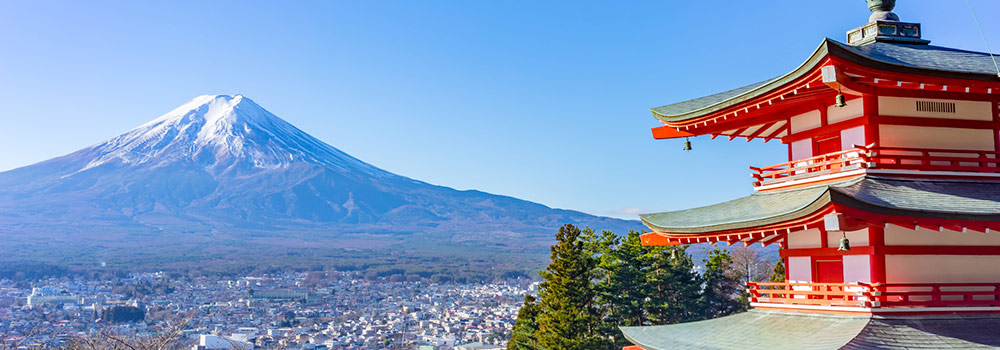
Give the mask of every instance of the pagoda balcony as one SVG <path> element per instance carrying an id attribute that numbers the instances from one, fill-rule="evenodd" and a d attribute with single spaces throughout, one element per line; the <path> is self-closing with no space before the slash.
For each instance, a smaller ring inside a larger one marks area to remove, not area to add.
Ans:
<path id="1" fill-rule="evenodd" d="M 751 304 L 754 308 L 807 311 L 857 312 L 868 313 L 943 312 L 982 312 L 987 311 L 1000 312 L 1000 283 L 819 283 L 765 283 L 751 282 L 747 284 Z"/>
<path id="2" fill-rule="evenodd" d="M 754 189 L 763 190 L 792 185 L 841 179 L 867 173 L 893 175 L 929 176 L 936 177 L 990 176 L 995 177 L 1000 176 L 1000 152 L 985 151 L 882 147 L 869 145 L 797 160 L 759 168 L 751 167 Z"/>

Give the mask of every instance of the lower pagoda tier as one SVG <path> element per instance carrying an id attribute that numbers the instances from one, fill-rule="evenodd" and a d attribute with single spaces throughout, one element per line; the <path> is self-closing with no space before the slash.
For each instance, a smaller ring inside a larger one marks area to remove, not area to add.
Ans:
<path id="1" fill-rule="evenodd" d="M 621 327 L 624 336 L 636 345 L 624 348 L 628 350 L 711 349 L 773 350 L 844 349 L 1000 349 L 1000 316 L 994 315 L 861 316 L 827 315 L 774 312 L 753 310 L 743 313 L 709 320 L 669 325 L 637 327 Z"/>
<path id="2" fill-rule="evenodd" d="M 1000 181 L 982 181 L 880 177 L 870 175 L 842 182 L 801 188 L 754 193 L 750 196 L 710 206 L 678 211 L 640 215 L 641 221 L 654 231 L 643 236 L 643 242 L 648 245 L 674 245 L 723 242 L 766 245 L 788 241 L 791 233 L 812 229 L 830 229 L 825 225 L 831 213 L 840 216 L 838 231 L 851 231 L 875 226 L 884 228 L 894 225 L 915 231 L 919 230 L 1000 233 Z"/>

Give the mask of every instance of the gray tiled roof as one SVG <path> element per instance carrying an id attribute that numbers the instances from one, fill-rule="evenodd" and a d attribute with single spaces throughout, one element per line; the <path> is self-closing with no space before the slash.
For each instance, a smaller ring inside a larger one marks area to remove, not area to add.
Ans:
<path id="1" fill-rule="evenodd" d="M 804 215 L 819 209 L 808 210 L 812 204 L 820 200 L 827 191 L 827 185 L 809 188 L 784 191 L 758 192 L 749 196 L 709 206 L 677 211 L 638 215 L 644 224 L 657 231 L 674 233 L 707 232 L 750 226 L 757 226 L 792 219 L 796 216 Z M 823 201 L 820 205 L 827 203 Z"/>
<path id="2" fill-rule="evenodd" d="M 627 339 L 647 350 L 679 350 L 683 349 L 700 350 L 730 349 L 753 350 L 822 350 L 837 349 L 847 344 L 863 330 L 870 319 L 864 317 L 824 316 L 805 314 L 776 313 L 759 311 L 750 311 L 744 313 L 702 321 L 660 326 L 634 327 L 622 327 L 621 330 Z"/>
<path id="3" fill-rule="evenodd" d="M 860 46 L 852 46 L 833 41 L 831 43 L 873 60 L 914 68 L 964 73 L 983 74 L 996 76 L 997 72 L 989 53 L 969 51 L 939 46 L 878 42 Z"/>
<path id="4" fill-rule="evenodd" d="M 746 197 L 710 206 L 678 211 L 639 215 L 643 223 L 656 231 L 674 233 L 698 233 L 751 227 L 777 223 L 802 217 L 812 213 L 831 202 L 835 202 L 874 213 L 948 219 L 1000 221 L 1000 182 L 979 182 L 956 180 L 927 180 L 865 176 L 860 178 L 838 183 L 791 190 L 758 192 Z"/>
<path id="5" fill-rule="evenodd" d="M 663 115 L 669 116 L 682 114 L 708 107 L 744 94 L 764 85 L 776 79 L 775 78 L 723 92 L 695 99 L 659 107 L 652 109 L 656 112 Z"/>
<path id="6" fill-rule="evenodd" d="M 826 38 L 808 60 L 795 70 L 783 76 L 704 97 L 658 107 L 652 109 L 656 118 L 666 121 L 679 121 L 689 119 L 739 103 L 787 83 L 806 73 L 824 57 L 828 54 L 843 57 L 855 62 L 882 69 L 895 70 L 911 73 L 996 81 L 1000 81 L 995 67 L 988 53 L 969 51 L 937 46 L 884 42 L 874 42 L 859 46 L 852 46 Z M 957 74 L 966 76 L 953 76 Z"/>
<path id="7" fill-rule="evenodd" d="M 873 349 L 893 350 L 916 349 L 1000 349 L 1000 317 L 988 315 L 903 316 L 893 317 L 845 316 L 754 311 L 703 321 L 661 326 L 635 327 L 621 327 L 622 332 L 629 340 L 647 350 L 678 349 L 709 350 L 723 349 L 770 350 L 795 349 L 839 349 L 850 350 Z"/>
<path id="8" fill-rule="evenodd" d="M 879 349 L 889 350 L 904 349 L 995 349 L 1000 348 L 1000 319 L 990 315 L 957 315 L 940 318 L 891 318 L 887 319 L 873 318 L 854 340 L 840 349 L 846 350 Z"/>
<path id="9" fill-rule="evenodd" d="M 885 208 L 910 211 L 921 211 L 926 216 L 936 216 L 953 217 L 957 214 L 972 215 L 1000 215 L 1000 182 L 981 182 L 957 180 L 893 179 L 870 177 L 862 181 L 835 186 L 836 191 L 864 203 Z"/>

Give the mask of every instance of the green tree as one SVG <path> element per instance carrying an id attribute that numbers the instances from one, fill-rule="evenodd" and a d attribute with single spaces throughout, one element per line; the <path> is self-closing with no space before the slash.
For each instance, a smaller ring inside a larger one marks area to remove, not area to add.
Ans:
<path id="1" fill-rule="evenodd" d="M 537 319 L 539 311 L 536 299 L 533 295 L 527 294 L 525 297 L 524 303 L 518 314 L 517 318 L 514 325 L 511 338 L 507 346 L 507 350 L 535 350 L 540 349 L 535 334 L 538 329 Z"/>
<path id="2" fill-rule="evenodd" d="M 600 318 L 594 304 L 596 294 L 593 280 L 597 263 L 592 246 L 581 238 L 581 231 L 573 225 L 568 224 L 560 228 L 556 236 L 558 242 L 551 247 L 551 263 L 540 274 L 544 280 L 539 287 L 539 310 L 537 338 L 539 345 L 543 348 L 551 350 L 580 350 L 613 349 L 608 339 L 599 335 Z"/>
<path id="3" fill-rule="evenodd" d="M 779 258 L 776 263 L 773 269 L 773 272 L 770 277 L 770 281 L 776 283 L 785 282 L 785 268 L 783 263 L 783 259 Z"/>
<path id="4" fill-rule="evenodd" d="M 618 326 L 639 326 L 649 324 L 645 309 L 647 300 L 651 295 L 651 289 L 647 279 L 651 266 L 651 260 L 647 255 L 649 248 L 642 245 L 640 232 L 632 231 L 621 238 L 612 233 L 605 231 L 601 238 L 598 270 L 605 277 L 598 282 L 598 304 L 603 317 L 601 333 L 613 341 L 616 348 L 631 344 L 622 336 Z"/>
<path id="5" fill-rule="evenodd" d="M 704 282 L 700 301 L 703 318 L 717 318 L 745 310 L 749 307 L 743 294 L 743 288 L 739 281 L 738 277 L 726 272 L 732 264 L 732 259 L 727 250 L 716 248 L 711 251 L 705 265 L 705 271 L 703 275 Z"/>
<path id="6" fill-rule="evenodd" d="M 651 247 L 646 256 L 650 261 L 650 270 L 646 278 L 649 291 L 646 300 L 646 309 L 652 322 L 656 324 L 669 324 L 697 320 L 702 314 L 699 310 L 701 306 L 698 302 L 702 284 L 702 279 L 695 270 L 692 258 L 686 251 L 686 246 L 678 246 L 664 247 Z"/>

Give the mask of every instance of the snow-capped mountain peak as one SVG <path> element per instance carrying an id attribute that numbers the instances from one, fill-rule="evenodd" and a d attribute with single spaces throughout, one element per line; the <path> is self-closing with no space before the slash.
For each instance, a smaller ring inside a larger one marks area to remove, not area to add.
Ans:
<path id="1" fill-rule="evenodd" d="M 229 168 L 235 166 L 270 169 L 284 167 L 298 161 L 317 163 L 344 170 L 359 171 L 374 175 L 381 175 L 385 172 L 348 155 L 300 130 L 266 110 L 248 98 L 241 95 L 204 95 L 195 98 L 166 114 L 119 136 L 90 148 L 96 154 L 91 154 L 92 159 L 81 171 L 112 162 L 119 162 L 132 165 L 161 166 L 177 162 L 194 162 L 212 169 Z"/>

